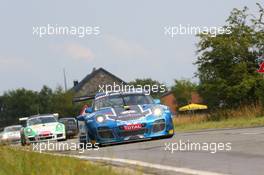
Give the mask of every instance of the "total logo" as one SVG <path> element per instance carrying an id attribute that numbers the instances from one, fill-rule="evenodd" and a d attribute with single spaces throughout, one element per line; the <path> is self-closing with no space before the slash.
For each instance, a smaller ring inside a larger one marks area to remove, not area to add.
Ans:
<path id="1" fill-rule="evenodd" d="M 124 127 L 124 130 L 137 130 L 142 128 L 142 124 L 131 124 L 129 125 L 122 126 Z"/>

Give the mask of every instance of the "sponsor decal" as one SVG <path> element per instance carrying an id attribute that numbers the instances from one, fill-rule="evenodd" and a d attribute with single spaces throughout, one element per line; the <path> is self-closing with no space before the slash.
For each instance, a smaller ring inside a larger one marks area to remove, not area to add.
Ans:
<path id="1" fill-rule="evenodd" d="M 43 131 L 39 134 L 42 136 L 48 136 L 52 133 L 49 131 Z"/>
<path id="2" fill-rule="evenodd" d="M 120 113 L 122 114 L 133 114 L 137 112 L 133 110 L 127 110 L 129 111 L 124 111 Z"/>
<path id="3" fill-rule="evenodd" d="M 124 130 L 129 131 L 137 130 L 142 128 L 142 124 L 129 124 L 131 125 L 127 125 L 123 126 Z"/>

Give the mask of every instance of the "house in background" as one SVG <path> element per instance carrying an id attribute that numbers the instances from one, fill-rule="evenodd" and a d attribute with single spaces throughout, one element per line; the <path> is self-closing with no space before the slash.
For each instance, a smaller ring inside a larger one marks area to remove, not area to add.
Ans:
<path id="1" fill-rule="evenodd" d="M 79 82 L 78 81 L 74 81 L 74 86 L 72 89 L 72 90 L 75 94 L 76 97 L 84 96 L 89 95 L 87 96 L 94 95 L 100 90 L 100 87 L 102 87 L 106 85 L 123 85 L 127 84 L 127 83 L 118 77 L 114 75 L 106 70 L 102 68 L 97 69 L 93 68 L 92 72 L 85 77 L 84 79 Z"/>
<path id="2" fill-rule="evenodd" d="M 96 94 L 100 89 L 100 87 L 107 85 L 113 85 L 111 86 L 118 85 L 123 86 L 127 84 L 126 82 L 106 70 L 102 68 L 97 69 L 93 68 L 92 72 L 85 77 L 84 79 L 79 82 L 78 81 L 74 81 L 74 86 L 71 90 L 75 93 L 75 97 L 87 96 L 91 96 Z M 171 110 L 175 115 L 179 106 L 178 107 L 177 100 L 171 91 L 167 92 L 160 97 L 162 104 L 169 106 Z M 192 92 L 191 97 L 191 99 L 190 103 L 202 103 L 202 99 L 197 92 Z"/>
<path id="3" fill-rule="evenodd" d="M 177 109 L 178 108 L 182 106 L 178 106 L 177 101 L 177 100 L 171 91 L 169 91 L 167 92 L 161 96 L 161 102 L 165 105 L 169 106 L 169 107 L 174 115 L 175 113 L 176 115 Z M 202 99 L 198 93 L 196 92 L 192 92 L 191 94 L 191 98 L 190 103 L 194 103 L 198 104 L 202 103 Z"/>
<path id="4" fill-rule="evenodd" d="M 162 95 L 160 99 L 161 99 L 162 104 L 163 104 L 169 107 L 173 114 L 177 113 L 176 112 L 177 106 L 177 102 L 175 97 L 171 91 L 169 91 L 167 92 Z"/>

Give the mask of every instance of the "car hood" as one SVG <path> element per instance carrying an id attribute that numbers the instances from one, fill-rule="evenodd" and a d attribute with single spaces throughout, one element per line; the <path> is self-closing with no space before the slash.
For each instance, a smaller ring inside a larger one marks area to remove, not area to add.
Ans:
<path id="1" fill-rule="evenodd" d="M 125 121 L 130 120 L 136 120 L 152 114 L 151 108 L 155 105 L 132 105 L 130 106 L 118 107 L 106 108 L 96 112 L 96 115 L 105 115 L 109 118 L 108 119 Z"/>
<path id="2" fill-rule="evenodd" d="M 40 124 L 29 126 L 32 130 L 38 133 L 40 133 L 44 131 L 53 131 L 55 130 L 58 123 L 59 122 L 55 122 L 51 123 Z"/>

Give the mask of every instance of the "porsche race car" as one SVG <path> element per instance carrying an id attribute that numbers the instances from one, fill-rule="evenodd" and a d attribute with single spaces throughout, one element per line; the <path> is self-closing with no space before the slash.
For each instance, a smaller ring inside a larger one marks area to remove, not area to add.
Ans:
<path id="1" fill-rule="evenodd" d="M 22 127 L 21 125 L 13 125 L 11 126 L 5 127 L 3 133 L 1 135 L 0 139 L 2 143 L 19 143 L 20 141 L 20 131 Z"/>
<path id="2" fill-rule="evenodd" d="M 91 143 L 100 145 L 104 145 L 143 140 L 158 138 L 168 138 L 174 136 L 174 129 L 172 115 L 168 107 L 160 104 L 160 100 L 153 100 L 151 96 L 141 92 L 109 92 L 107 93 L 97 93 L 94 98 L 92 107 L 86 108 L 84 113 L 77 117 L 80 132 L 79 137 L 80 143 Z M 85 101 L 94 97 L 81 97 L 79 98 L 75 98 L 74 101 Z"/>
<path id="3" fill-rule="evenodd" d="M 53 140 L 59 140 L 57 141 L 65 140 L 66 138 L 65 128 L 64 124 L 58 122 L 54 115 L 55 114 L 48 114 L 46 115 L 40 115 L 32 116 L 28 118 L 20 118 L 20 121 L 25 121 L 25 125 L 22 129 L 20 135 L 21 133 L 21 145 L 23 146 L 27 144 L 44 141 Z"/>

